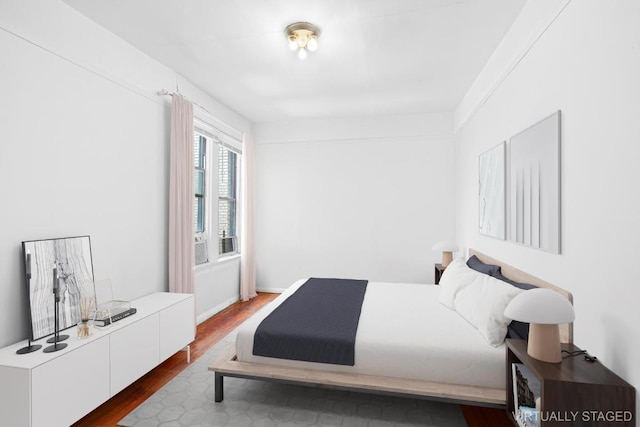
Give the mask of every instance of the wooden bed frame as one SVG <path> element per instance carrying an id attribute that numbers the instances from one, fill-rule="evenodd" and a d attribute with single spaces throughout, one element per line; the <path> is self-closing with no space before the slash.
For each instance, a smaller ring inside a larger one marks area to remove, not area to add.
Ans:
<path id="1" fill-rule="evenodd" d="M 235 346 L 231 346 L 228 352 L 207 368 L 214 373 L 215 401 L 220 403 L 223 399 L 224 376 L 311 386 L 405 397 L 420 398 L 472 405 L 503 408 L 506 404 L 506 390 L 493 388 L 442 383 L 376 376 L 328 371 L 311 370 L 237 361 Z M 489 264 L 500 265 L 504 276 L 513 280 L 555 290 L 573 302 L 571 293 L 470 248 L 468 256 L 475 255 L 482 261 Z M 573 324 L 562 324 L 560 328 L 561 341 L 569 343 L 573 343 Z"/>

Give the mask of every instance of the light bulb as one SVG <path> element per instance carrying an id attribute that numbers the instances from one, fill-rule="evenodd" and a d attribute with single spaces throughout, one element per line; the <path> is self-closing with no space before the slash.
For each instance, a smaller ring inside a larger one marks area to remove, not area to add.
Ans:
<path id="1" fill-rule="evenodd" d="M 299 59 L 305 59 L 307 57 L 307 53 L 305 49 L 302 47 L 301 47 L 298 52 L 298 55 Z"/>
<path id="2" fill-rule="evenodd" d="M 307 45 L 308 39 L 308 35 L 304 32 L 300 32 L 296 34 L 296 36 L 297 42 L 299 47 L 304 47 Z"/>
<path id="3" fill-rule="evenodd" d="M 318 47 L 317 38 L 316 36 L 311 36 L 307 44 L 307 48 L 308 50 L 313 52 L 317 50 Z"/>
<path id="4" fill-rule="evenodd" d="M 299 47 L 298 46 L 295 36 L 289 36 L 289 46 L 290 50 L 295 50 Z"/>

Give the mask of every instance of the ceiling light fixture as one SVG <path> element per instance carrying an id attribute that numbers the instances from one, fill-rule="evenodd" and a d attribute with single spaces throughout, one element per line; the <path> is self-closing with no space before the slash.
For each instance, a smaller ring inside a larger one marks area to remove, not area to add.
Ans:
<path id="1" fill-rule="evenodd" d="M 285 29 L 284 32 L 289 44 L 289 49 L 298 51 L 298 57 L 304 60 L 307 56 L 307 50 L 312 52 L 316 50 L 318 46 L 317 40 L 320 34 L 320 31 L 318 27 L 312 24 L 305 22 L 299 22 L 288 25 Z"/>

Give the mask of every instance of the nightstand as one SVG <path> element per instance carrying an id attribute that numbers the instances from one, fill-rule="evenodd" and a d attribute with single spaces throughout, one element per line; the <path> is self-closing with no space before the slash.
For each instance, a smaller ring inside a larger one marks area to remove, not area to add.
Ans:
<path id="1" fill-rule="evenodd" d="M 434 265 L 435 270 L 434 275 L 434 282 L 435 284 L 439 284 L 439 282 L 444 271 L 446 267 L 443 267 L 442 264 L 438 263 L 437 263 L 435 264 Z"/>
<path id="2" fill-rule="evenodd" d="M 593 426 L 635 426 L 636 421 L 635 396 L 635 388 L 603 366 L 599 361 L 591 362 L 586 361 L 583 354 L 570 356 L 563 352 L 563 360 L 559 363 L 545 363 L 527 355 L 527 341 L 506 339 L 507 415 L 515 425 L 519 425 L 514 418 L 514 401 L 512 363 L 522 363 L 539 382 L 540 388 L 540 427 L 584 425 Z M 571 344 L 562 344 L 562 350 L 579 351 L 579 348 Z"/>

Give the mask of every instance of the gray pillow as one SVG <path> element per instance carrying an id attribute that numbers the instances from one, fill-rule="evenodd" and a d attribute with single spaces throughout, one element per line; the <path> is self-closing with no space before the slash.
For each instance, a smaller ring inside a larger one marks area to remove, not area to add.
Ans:
<path id="1" fill-rule="evenodd" d="M 483 263 L 482 261 L 478 259 L 476 255 L 472 255 L 467 261 L 466 263 L 468 267 L 479 272 L 495 277 L 496 274 L 500 274 L 500 266 L 488 264 Z"/>
<path id="2" fill-rule="evenodd" d="M 517 282 L 507 278 L 502 275 L 501 271 L 500 270 L 497 274 L 493 274 L 492 276 L 507 283 L 511 284 L 511 285 L 524 290 L 528 290 L 537 288 L 537 287 L 531 284 L 527 283 L 523 283 Z"/>

